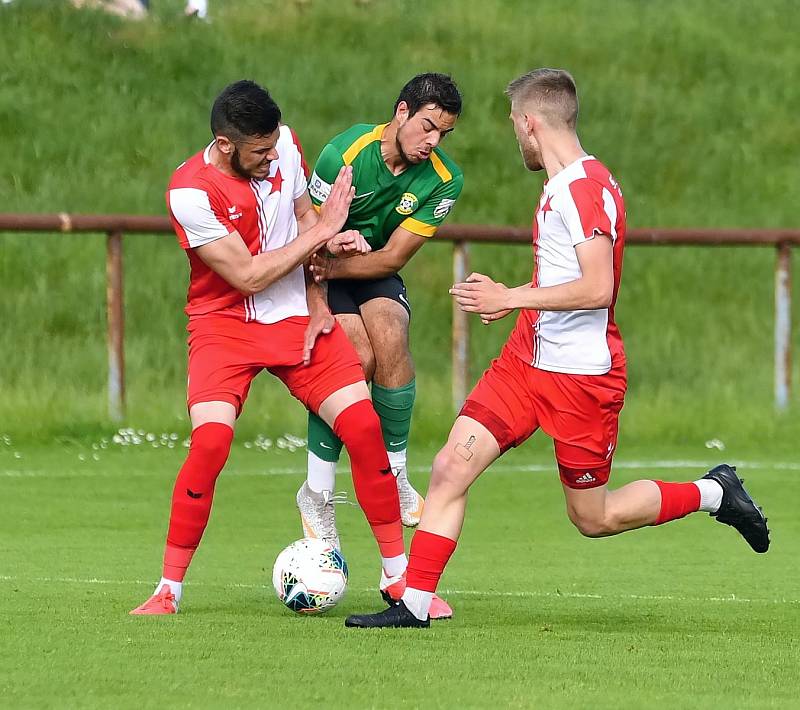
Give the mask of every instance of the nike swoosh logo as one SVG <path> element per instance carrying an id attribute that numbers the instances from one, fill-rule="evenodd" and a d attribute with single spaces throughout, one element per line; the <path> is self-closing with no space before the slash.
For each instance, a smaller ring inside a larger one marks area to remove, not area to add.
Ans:
<path id="1" fill-rule="evenodd" d="M 403 441 L 394 442 L 390 441 L 389 444 L 389 445 L 394 446 L 398 446 L 406 443 L 407 440 L 401 440 Z"/>
<path id="2" fill-rule="evenodd" d="M 333 447 L 324 443 L 325 442 L 319 442 L 321 447 L 328 449 L 333 449 Z"/>
<path id="3" fill-rule="evenodd" d="M 353 199 L 355 200 L 370 196 L 370 195 L 374 194 L 375 190 L 359 195 L 354 195 Z"/>

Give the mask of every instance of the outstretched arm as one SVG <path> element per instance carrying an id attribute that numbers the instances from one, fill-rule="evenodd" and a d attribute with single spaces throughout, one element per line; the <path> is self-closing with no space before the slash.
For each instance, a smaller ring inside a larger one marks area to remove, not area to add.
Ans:
<path id="1" fill-rule="evenodd" d="M 311 268 L 315 278 L 318 282 L 331 279 L 345 278 L 354 279 L 372 279 L 381 278 L 398 273 L 425 242 L 425 238 L 410 232 L 399 226 L 392 234 L 386 245 L 381 249 L 347 259 L 332 259 L 318 255 L 312 260 Z"/>

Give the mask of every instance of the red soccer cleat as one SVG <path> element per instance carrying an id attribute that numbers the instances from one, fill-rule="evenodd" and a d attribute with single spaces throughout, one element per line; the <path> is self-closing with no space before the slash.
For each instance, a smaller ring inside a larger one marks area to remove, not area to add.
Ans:
<path id="1" fill-rule="evenodd" d="M 387 577 L 382 571 L 380 589 L 381 595 L 385 602 L 391 606 L 396 605 L 401 599 L 406 587 L 406 573 L 396 577 Z M 449 604 L 434 593 L 429 611 L 429 619 L 436 620 L 450 619 L 453 615 L 453 611 Z"/>
<path id="2" fill-rule="evenodd" d="M 129 612 L 132 615 L 154 615 L 175 614 L 178 610 L 178 605 L 169 585 L 164 584 L 157 593 L 153 595 L 143 604 Z"/>

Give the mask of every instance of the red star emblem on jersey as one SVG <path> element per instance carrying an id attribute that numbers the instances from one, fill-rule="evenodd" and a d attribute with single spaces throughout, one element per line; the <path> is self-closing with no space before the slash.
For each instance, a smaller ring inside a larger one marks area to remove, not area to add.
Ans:
<path id="1" fill-rule="evenodd" d="M 553 210 L 551 204 L 552 196 L 548 196 L 544 204 L 539 211 L 543 214 L 543 221 L 547 220 L 546 219 L 546 213 Z"/>
<path id="2" fill-rule="evenodd" d="M 270 191 L 270 195 L 276 192 L 280 192 L 283 180 L 280 170 L 280 167 L 278 167 L 275 175 L 266 179 L 271 183 L 272 187 Z"/>

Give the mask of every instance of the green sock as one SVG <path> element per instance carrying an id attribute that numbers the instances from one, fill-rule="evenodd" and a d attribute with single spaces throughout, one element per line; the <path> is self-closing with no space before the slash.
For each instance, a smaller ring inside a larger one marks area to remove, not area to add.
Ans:
<path id="1" fill-rule="evenodd" d="M 396 452 L 405 450 L 407 446 L 412 414 L 415 398 L 415 379 L 400 388 L 388 388 L 372 383 L 372 398 L 374 407 L 380 418 L 384 441 L 388 452 Z"/>
<path id="2" fill-rule="evenodd" d="M 308 449 L 322 460 L 334 463 L 338 461 L 340 456 L 343 445 L 342 441 L 338 438 L 330 427 L 322 419 L 312 412 L 309 412 L 308 423 Z"/>

